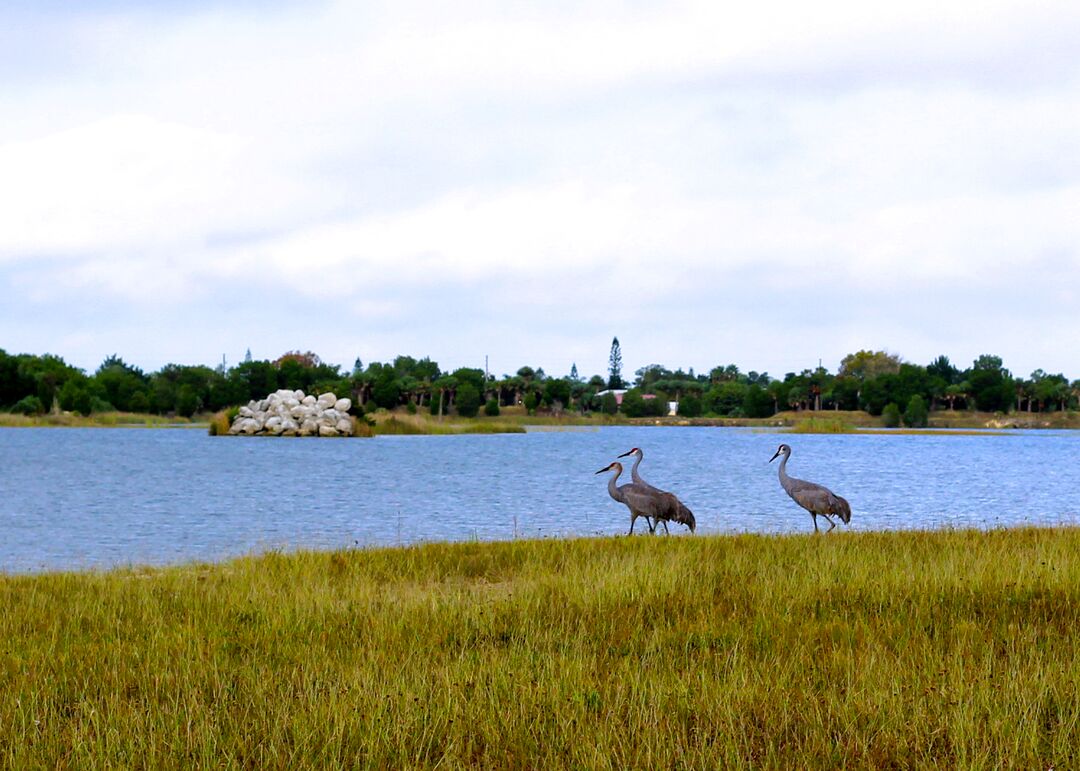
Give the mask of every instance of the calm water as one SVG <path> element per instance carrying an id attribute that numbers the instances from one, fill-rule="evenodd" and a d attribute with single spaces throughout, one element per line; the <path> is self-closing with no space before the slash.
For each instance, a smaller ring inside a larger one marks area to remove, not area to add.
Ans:
<path id="1" fill-rule="evenodd" d="M 213 438 L 198 430 L 0 429 L 0 571 L 12 572 L 217 559 L 275 548 L 324 548 L 437 540 L 498 539 L 620 533 L 628 528 L 628 511 L 606 495 L 606 477 L 592 474 L 635 445 L 645 449 L 642 475 L 655 485 L 675 491 L 696 514 L 700 532 L 810 532 L 812 520 L 781 491 L 770 458 L 781 440 L 793 445 L 790 474 L 825 484 L 849 499 L 853 510 L 852 530 L 1071 524 L 1080 522 L 1080 432 L 1012 432 L 1003 436 L 778 435 L 739 429 L 643 427 L 484 436 L 382 437 L 372 440 Z"/>

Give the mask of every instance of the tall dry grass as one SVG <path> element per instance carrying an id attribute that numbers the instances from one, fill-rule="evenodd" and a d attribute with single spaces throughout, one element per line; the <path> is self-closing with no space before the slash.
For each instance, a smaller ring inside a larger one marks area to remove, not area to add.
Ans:
<path id="1" fill-rule="evenodd" d="M 6 767 L 441 768 L 1076 768 L 1080 763 L 1080 645 L 1080 531 L 1031 529 L 1018 531 L 852 534 L 811 537 L 654 537 L 445 545 L 332 553 L 272 554 L 213 566 L 0 578 L 0 764 Z"/>

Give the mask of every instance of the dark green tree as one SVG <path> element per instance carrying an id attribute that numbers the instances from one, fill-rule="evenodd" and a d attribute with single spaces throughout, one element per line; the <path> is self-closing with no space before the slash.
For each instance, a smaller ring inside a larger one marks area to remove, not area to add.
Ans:
<path id="1" fill-rule="evenodd" d="M 699 397 L 692 394 L 687 394 L 678 401 L 677 414 L 683 417 L 690 418 L 700 417 L 703 413 L 703 405 L 702 401 Z"/>
<path id="2" fill-rule="evenodd" d="M 480 392 L 472 382 L 463 382 L 458 387 L 456 392 L 455 401 L 457 411 L 460 416 L 470 418 L 475 417 L 478 413 L 480 405 Z"/>
<path id="3" fill-rule="evenodd" d="M 993 412 L 999 411 L 1004 412 L 1009 409 L 1013 400 L 1014 390 L 1011 374 L 1003 367 L 1001 357 L 983 354 L 974 362 L 965 379 L 969 382 L 971 387 L 970 394 L 978 410 Z"/>
<path id="4" fill-rule="evenodd" d="M 607 384 L 607 389 L 623 389 L 625 385 L 621 375 L 622 363 L 621 347 L 618 338 L 614 337 L 612 343 L 609 356 L 609 376 Z"/>
<path id="5" fill-rule="evenodd" d="M 392 409 L 399 404 L 401 392 L 400 383 L 395 372 L 392 367 L 384 367 L 376 377 L 372 390 L 372 399 L 379 408 Z"/>
<path id="6" fill-rule="evenodd" d="M 921 396 L 917 394 L 912 396 L 908 403 L 903 416 L 903 421 L 906 426 L 915 428 L 924 427 L 928 424 L 928 411 L 925 402 Z"/>
<path id="7" fill-rule="evenodd" d="M 546 406 L 550 408 L 564 407 L 568 405 L 570 401 L 571 391 L 571 382 L 560 378 L 551 378 L 544 382 L 543 391 L 543 401 Z"/>
<path id="8" fill-rule="evenodd" d="M 883 409 L 881 413 L 885 427 L 892 428 L 898 427 L 901 421 L 901 417 L 899 407 L 894 403 L 890 401 Z"/>
<path id="9" fill-rule="evenodd" d="M 774 414 L 774 408 L 773 401 L 767 390 L 763 388 L 756 382 L 748 386 L 742 402 L 742 410 L 745 417 L 754 418 L 762 418 L 769 417 Z"/>
<path id="10" fill-rule="evenodd" d="M 190 384 L 184 383 L 178 389 L 175 409 L 178 415 L 185 417 L 191 417 L 198 409 L 201 404 L 195 389 Z"/>
<path id="11" fill-rule="evenodd" d="M 623 396 L 621 408 L 622 412 L 628 417 L 633 418 L 638 418 L 646 416 L 646 403 L 640 390 L 635 388 L 627 391 Z"/>
<path id="12" fill-rule="evenodd" d="M 119 411 L 132 411 L 131 400 L 136 393 L 147 390 L 148 384 L 148 379 L 140 369 L 127 365 L 118 355 L 114 354 L 105 359 L 96 372 L 94 378 L 104 391 L 103 397 Z"/>

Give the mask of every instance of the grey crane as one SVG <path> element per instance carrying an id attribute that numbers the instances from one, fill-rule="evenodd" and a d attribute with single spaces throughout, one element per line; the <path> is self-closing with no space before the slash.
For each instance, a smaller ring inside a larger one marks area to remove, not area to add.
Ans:
<path id="1" fill-rule="evenodd" d="M 635 447 L 617 457 L 621 458 L 633 455 L 635 459 L 631 469 L 631 476 L 633 483 L 641 485 L 656 493 L 659 497 L 660 504 L 654 509 L 650 529 L 654 531 L 659 524 L 663 523 L 666 534 L 670 534 L 667 525 L 668 520 L 679 522 L 688 526 L 692 533 L 696 528 L 696 521 L 693 514 L 674 494 L 655 487 L 645 481 L 640 475 L 638 471 L 639 466 L 643 459 L 643 452 L 639 447 Z"/>
<path id="2" fill-rule="evenodd" d="M 779 480 L 781 485 L 791 498 L 812 515 L 815 532 L 819 532 L 816 518 L 823 515 L 830 524 L 829 533 L 836 525 L 830 517 L 837 516 L 846 524 L 850 523 L 851 511 L 848 501 L 821 485 L 788 476 L 785 468 L 791 453 L 791 447 L 782 443 L 771 459 L 770 463 L 782 454 L 783 459 L 779 467 Z"/>
<path id="3" fill-rule="evenodd" d="M 695 525 L 693 514 L 674 495 L 640 483 L 633 482 L 629 484 L 617 485 L 617 481 L 623 470 L 622 464 L 616 461 L 596 472 L 596 475 L 615 470 L 615 475 L 609 478 L 608 489 L 609 495 L 615 500 L 627 506 L 631 515 L 631 523 L 629 533 L 632 536 L 637 517 L 646 517 L 650 532 L 655 532 L 655 527 L 650 521 L 651 517 L 663 522 L 670 520 L 686 524 L 693 532 Z"/>

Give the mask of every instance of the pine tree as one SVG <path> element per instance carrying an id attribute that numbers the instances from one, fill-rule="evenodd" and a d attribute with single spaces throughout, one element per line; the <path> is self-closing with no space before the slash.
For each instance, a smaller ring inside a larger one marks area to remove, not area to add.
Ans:
<path id="1" fill-rule="evenodd" d="M 245 357 L 244 358 L 244 362 L 249 363 L 252 361 L 252 355 L 249 347 L 246 351 Z"/>
<path id="2" fill-rule="evenodd" d="M 569 377 L 571 381 L 576 382 L 580 380 L 578 371 L 575 363 L 573 363 L 570 372 Z"/>
<path id="3" fill-rule="evenodd" d="M 609 360 L 609 372 L 608 389 L 620 389 L 624 387 L 624 382 L 621 376 L 622 360 L 620 343 L 617 337 L 613 337 Z"/>

